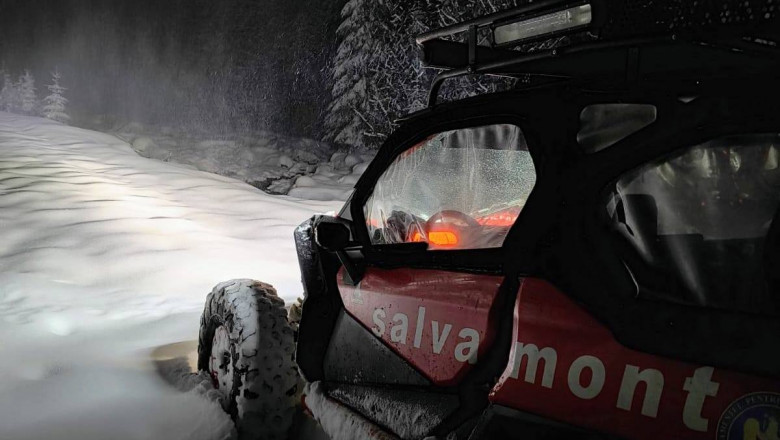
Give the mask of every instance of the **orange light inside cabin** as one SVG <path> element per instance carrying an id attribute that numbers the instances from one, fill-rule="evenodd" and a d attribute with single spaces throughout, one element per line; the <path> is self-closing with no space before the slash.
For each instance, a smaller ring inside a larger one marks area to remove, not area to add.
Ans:
<path id="1" fill-rule="evenodd" d="M 426 240 L 434 245 L 441 246 L 453 246 L 458 244 L 458 237 L 456 233 L 452 231 L 433 231 L 429 232 Z M 422 234 L 419 232 L 415 232 L 412 238 L 412 242 L 421 242 L 426 241 Z"/>
<path id="2" fill-rule="evenodd" d="M 481 226 L 488 226 L 511 227 L 517 219 L 519 214 L 519 209 L 511 209 L 498 212 L 482 217 L 476 219 Z"/>

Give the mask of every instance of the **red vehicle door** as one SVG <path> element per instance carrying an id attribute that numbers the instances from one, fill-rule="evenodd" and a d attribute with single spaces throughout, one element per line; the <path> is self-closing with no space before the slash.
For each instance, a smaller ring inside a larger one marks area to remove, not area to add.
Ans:
<path id="1" fill-rule="evenodd" d="M 343 272 L 338 277 L 338 286 L 346 311 L 376 337 L 437 386 L 455 385 L 476 365 L 492 345 L 497 328 L 495 317 L 500 288 L 504 280 L 500 267 L 480 273 L 469 268 L 469 252 L 480 251 L 499 253 L 505 237 L 528 199 L 536 179 L 534 165 L 521 129 L 514 124 L 491 124 L 446 131 L 428 137 L 397 156 L 375 183 L 371 194 L 361 208 L 371 246 L 375 250 L 402 249 L 406 246 L 420 248 L 419 258 L 456 252 L 466 257 L 463 267 L 439 267 L 435 264 L 410 264 L 397 268 L 384 268 L 368 259 L 368 266 L 358 284 L 347 282 Z M 473 252 L 474 258 L 479 258 L 480 252 Z"/>

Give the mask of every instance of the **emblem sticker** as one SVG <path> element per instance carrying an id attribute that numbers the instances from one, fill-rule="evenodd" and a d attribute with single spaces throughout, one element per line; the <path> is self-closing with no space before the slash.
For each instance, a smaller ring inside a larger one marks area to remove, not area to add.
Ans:
<path id="1" fill-rule="evenodd" d="M 746 395 L 732 402 L 721 417 L 718 426 L 716 440 L 780 440 L 780 394 L 767 392 L 759 392 Z"/>

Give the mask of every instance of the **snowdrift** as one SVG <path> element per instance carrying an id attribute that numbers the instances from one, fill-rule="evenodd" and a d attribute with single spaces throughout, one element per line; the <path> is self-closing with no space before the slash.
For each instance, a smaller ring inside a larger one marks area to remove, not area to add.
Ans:
<path id="1" fill-rule="evenodd" d="M 183 131 L 168 127 L 148 126 L 135 122 L 109 127 L 96 121 L 93 125 L 99 130 L 109 133 L 128 142 L 140 156 L 189 166 L 193 168 L 241 180 L 270 194 L 283 194 L 310 200 L 346 200 L 354 185 L 376 152 L 352 153 L 336 150 L 330 145 L 310 139 L 289 137 L 262 131 L 249 134 L 227 136 L 204 132 Z"/>
<path id="2" fill-rule="evenodd" d="M 202 301 L 215 283 L 232 278 L 255 278 L 271 283 L 288 302 L 302 294 L 292 235 L 294 227 L 314 213 L 338 209 L 340 203 L 308 202 L 281 196 L 270 196 L 243 182 L 178 165 L 139 157 L 128 144 L 106 134 L 69 127 L 48 120 L 0 113 L 0 368 L 5 379 L 0 386 L 0 438 L 28 439 L 179 438 L 222 438 L 229 434 L 230 422 L 215 403 L 193 392 L 182 393 L 164 383 L 149 357 L 155 347 L 196 338 Z"/>

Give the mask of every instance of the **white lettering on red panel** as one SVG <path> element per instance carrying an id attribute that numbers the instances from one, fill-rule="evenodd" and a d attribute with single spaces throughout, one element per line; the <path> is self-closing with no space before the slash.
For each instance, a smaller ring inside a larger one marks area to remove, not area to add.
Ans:
<path id="1" fill-rule="evenodd" d="M 526 279 L 522 284 L 515 307 L 514 343 L 506 369 L 491 393 L 491 401 L 560 421 L 634 439 L 711 439 L 718 435 L 718 440 L 761 440 L 771 438 L 780 419 L 780 405 L 770 397 L 780 389 L 778 381 L 754 377 L 706 366 L 697 366 L 630 350 L 617 343 L 609 331 L 550 284 L 540 280 Z M 753 412 L 736 412 L 735 407 L 748 409 Z M 761 399 L 750 399 L 755 395 L 761 395 Z"/>
<path id="2" fill-rule="evenodd" d="M 438 355 L 442 354 L 442 350 L 449 337 L 453 327 L 452 324 L 446 323 L 441 324 L 434 320 L 430 321 L 430 337 L 425 339 L 432 341 L 430 346 L 422 347 L 422 335 L 426 331 L 425 318 L 425 307 L 418 307 L 417 318 L 413 343 L 414 348 L 428 350 Z M 377 337 L 384 338 L 387 328 L 391 327 L 390 341 L 397 344 L 406 345 L 408 341 L 408 316 L 403 313 L 396 313 L 389 322 L 385 324 L 387 316 L 383 309 L 373 309 L 373 324 L 372 331 Z M 464 326 L 457 334 L 458 342 L 452 354 L 456 361 L 463 363 L 476 364 L 480 339 L 479 331 Z"/>
<path id="3" fill-rule="evenodd" d="M 339 274 L 339 290 L 347 312 L 437 385 L 454 385 L 473 366 L 489 347 L 495 334 L 494 303 L 503 280 L 502 276 L 418 269 L 402 269 L 388 270 L 369 268 L 358 286 L 352 286 L 343 282 L 342 274 Z"/>

